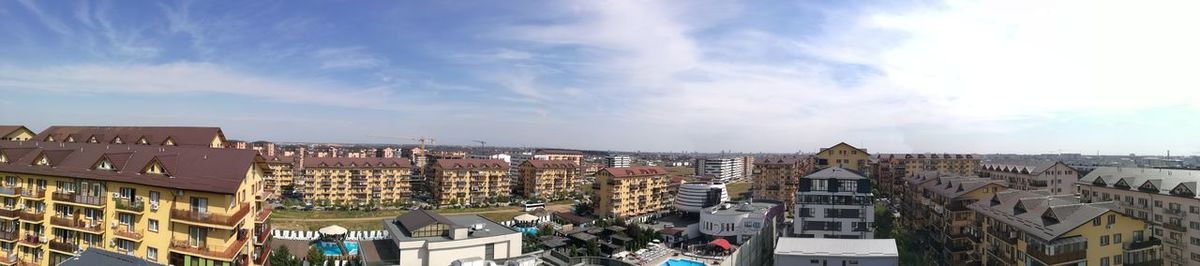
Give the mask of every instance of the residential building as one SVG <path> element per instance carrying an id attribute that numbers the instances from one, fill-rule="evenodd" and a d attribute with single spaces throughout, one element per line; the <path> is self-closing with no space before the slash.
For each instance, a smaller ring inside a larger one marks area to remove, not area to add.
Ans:
<path id="1" fill-rule="evenodd" d="M 155 266 L 162 265 L 147 261 L 141 258 L 137 257 L 96 248 L 89 248 L 81 251 L 79 255 L 65 261 L 55 266 Z"/>
<path id="2" fill-rule="evenodd" d="M 739 178 L 745 179 L 749 179 L 753 177 L 753 172 L 755 160 L 754 156 L 742 156 L 742 176 Z"/>
<path id="3" fill-rule="evenodd" d="M 893 198 L 897 195 L 897 186 L 903 183 L 902 178 L 921 171 L 936 171 L 963 176 L 970 176 L 975 175 L 981 160 L 970 154 L 879 154 L 873 161 L 872 173 L 879 191 Z"/>
<path id="4" fill-rule="evenodd" d="M 1022 163 L 986 163 L 979 168 L 979 176 L 1006 181 L 1011 189 L 1030 190 L 1047 190 L 1056 195 L 1072 195 L 1077 193 L 1076 182 L 1079 178 L 1078 171 L 1058 160 L 1052 162 Z"/>
<path id="5" fill-rule="evenodd" d="M 263 245 L 270 239 L 270 225 L 265 223 L 270 214 L 262 192 L 263 160 L 254 150 L 211 149 L 206 146 L 174 146 L 118 145 L 107 143 L 26 141 L 0 143 L 0 225 L 0 261 L 30 265 L 55 265 L 86 249 L 103 249 L 161 264 L 187 265 L 263 265 L 270 250 Z"/>
<path id="6" fill-rule="evenodd" d="M 899 266 L 899 254 L 897 245 L 894 239 L 814 239 L 782 237 L 777 240 L 774 253 L 774 266 L 838 266 L 847 265 L 870 266 Z"/>
<path id="7" fill-rule="evenodd" d="M 806 238 L 847 238 L 868 239 L 873 238 L 874 209 L 871 191 L 871 181 L 858 173 L 838 167 L 830 167 L 818 171 L 800 179 L 794 214 L 794 235 Z"/>
<path id="8" fill-rule="evenodd" d="M 245 141 L 239 140 L 227 140 L 225 148 L 236 149 L 249 149 L 250 147 L 249 143 Z"/>
<path id="9" fill-rule="evenodd" d="M 900 187 L 900 192 L 898 197 L 893 198 L 894 202 L 900 205 L 899 209 L 902 218 L 900 222 L 908 228 L 926 228 L 928 220 L 927 213 L 929 212 L 926 198 L 928 194 L 925 190 L 925 184 L 931 183 L 937 181 L 941 177 L 950 177 L 947 174 L 935 171 L 925 171 L 912 174 L 903 178 L 904 182 Z"/>
<path id="10" fill-rule="evenodd" d="M 537 149 L 533 154 L 532 159 L 541 160 L 566 160 L 573 161 L 577 165 L 582 165 L 583 161 L 584 153 L 577 151 L 572 150 L 550 149 Z"/>
<path id="11" fill-rule="evenodd" d="M 411 175 L 412 166 L 404 158 L 360 158 L 338 157 L 309 157 L 300 159 L 303 166 L 303 193 L 305 201 L 319 205 L 361 205 L 407 203 L 411 197 L 411 187 L 408 181 Z"/>
<path id="12" fill-rule="evenodd" d="M 34 138 L 36 133 L 23 126 L 17 125 L 0 125 L 0 141 L 27 141 Z"/>
<path id="13" fill-rule="evenodd" d="M 659 167 L 627 167 L 623 168 L 604 168 L 597 172 L 594 187 L 596 198 L 593 202 L 597 203 L 596 214 L 602 217 L 613 217 L 619 219 L 627 219 L 648 216 L 655 216 L 665 208 L 667 203 L 667 183 L 668 179 L 666 169 Z"/>
<path id="14" fill-rule="evenodd" d="M 1162 250 L 1163 265 L 1200 265 L 1200 198 L 1196 197 L 1197 185 L 1200 180 L 1200 171 L 1192 170 L 1135 168 L 1098 167 L 1079 180 L 1080 199 L 1085 202 L 1114 202 L 1119 205 L 1119 211 L 1129 216 L 1136 217 L 1149 223 L 1154 237 L 1161 239 L 1163 243 Z"/>
<path id="15" fill-rule="evenodd" d="M 576 192 L 576 183 L 579 178 L 578 165 L 571 161 L 563 160 L 528 160 L 521 164 L 519 168 L 521 183 L 524 187 L 520 190 L 522 195 L 527 199 L 557 199 L 564 198 L 570 194 Z"/>
<path id="16" fill-rule="evenodd" d="M 298 161 L 297 157 L 283 156 L 264 156 L 265 163 L 264 174 L 264 184 L 263 188 L 264 192 L 272 197 L 277 199 L 283 196 L 290 196 L 296 188 L 295 184 L 296 168 Z"/>
<path id="17" fill-rule="evenodd" d="M 816 155 L 816 169 L 822 169 L 832 167 L 837 167 L 852 170 L 865 175 L 870 170 L 868 162 L 870 156 L 866 149 L 860 149 L 843 142 L 828 148 L 822 148 Z"/>
<path id="18" fill-rule="evenodd" d="M 694 165 L 696 175 L 711 175 L 721 182 L 729 182 L 745 177 L 744 168 L 744 157 L 726 157 L 724 158 L 703 158 L 697 159 Z"/>
<path id="19" fill-rule="evenodd" d="M 398 266 L 437 266 L 450 265 L 455 261 L 471 258 L 481 258 L 487 260 L 493 260 L 517 257 L 522 254 L 522 233 L 477 215 L 444 216 L 425 210 L 415 210 L 392 219 L 384 219 L 385 227 L 398 249 Z"/>
<path id="20" fill-rule="evenodd" d="M 780 202 L 764 201 L 746 201 L 735 203 L 725 203 L 703 209 L 699 214 L 699 230 L 706 238 L 706 242 L 722 238 L 730 243 L 741 245 L 746 241 L 762 232 L 764 227 L 781 224 L 786 216 L 784 208 Z"/>
<path id="21" fill-rule="evenodd" d="M 606 167 L 630 167 L 632 162 L 632 157 L 624 155 L 616 155 L 610 156 L 605 158 L 605 163 Z"/>
<path id="22" fill-rule="evenodd" d="M 688 213 L 700 213 L 703 209 L 721 204 L 730 200 L 725 184 L 720 182 L 690 182 L 682 181 L 683 183 L 678 185 L 678 190 L 675 194 L 674 207 L 676 210 Z"/>
<path id="23" fill-rule="evenodd" d="M 505 161 L 494 159 L 438 159 L 434 163 L 429 174 L 430 186 L 435 201 L 441 206 L 459 205 L 461 206 L 490 203 L 500 201 L 506 201 L 511 194 L 510 183 L 508 176 L 509 166 Z"/>
<path id="24" fill-rule="evenodd" d="M 972 232 L 986 232 L 973 240 L 982 259 L 982 265 L 1161 265 L 1159 240 L 1153 237 L 1145 221 L 1119 212 L 1117 202 L 1081 203 L 1071 195 L 1055 195 L 1046 190 L 1028 191 L 1014 189 L 996 193 L 991 198 L 967 206 L 976 212 L 977 220 L 973 226 Z"/>
<path id="25" fill-rule="evenodd" d="M 78 143 L 127 144 L 171 146 L 192 146 L 218 148 L 226 147 L 226 140 L 220 128 L 216 127 L 145 127 L 113 126 L 52 126 L 34 136 L 34 140 L 45 142 Z"/>
<path id="26" fill-rule="evenodd" d="M 396 158 L 396 149 L 392 147 L 383 147 L 385 148 L 376 149 L 375 153 L 375 157 L 384 158 Z"/>
<path id="27" fill-rule="evenodd" d="M 251 149 L 258 151 L 265 157 L 275 157 L 277 149 L 275 143 L 267 141 L 256 141 L 251 143 L 252 146 Z"/>
<path id="28" fill-rule="evenodd" d="M 923 206 L 919 210 L 924 212 L 914 215 L 930 221 L 923 227 L 909 229 L 920 232 L 914 235 L 927 236 L 923 241 L 930 244 L 925 254 L 933 258 L 940 265 L 966 265 L 981 261 L 971 237 L 981 237 L 978 231 L 972 231 L 975 213 L 966 206 L 981 200 L 988 200 L 996 193 L 1006 190 L 1004 181 L 975 177 L 966 177 L 954 175 L 934 178 L 935 182 L 922 183 L 923 191 L 921 201 Z M 904 219 L 911 218 L 906 216 L 900 216 Z"/>
<path id="29" fill-rule="evenodd" d="M 799 156 L 801 157 L 769 158 L 755 162 L 753 166 L 753 184 L 752 197 L 756 199 L 765 199 L 779 201 L 783 203 L 789 213 L 795 205 L 796 193 L 798 191 L 799 179 L 813 171 L 815 162 L 811 156 Z"/>

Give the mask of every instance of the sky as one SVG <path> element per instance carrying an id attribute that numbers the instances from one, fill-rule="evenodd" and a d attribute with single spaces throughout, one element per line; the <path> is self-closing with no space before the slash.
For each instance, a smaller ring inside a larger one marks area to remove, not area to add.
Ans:
<path id="1" fill-rule="evenodd" d="M 635 151 L 811 152 L 843 141 L 874 152 L 1154 154 L 1200 155 L 1200 77 L 1194 64 L 1200 61 L 1200 16 L 1194 16 L 1200 1 L 349 1 L 164 1 L 160 2 L 0 0 L 0 124 L 24 124 L 37 131 L 51 125 L 219 125 L 230 139 L 284 141 L 412 144 L 411 137 L 430 136 L 440 144 L 472 144 L 477 139 L 492 145 Z"/>

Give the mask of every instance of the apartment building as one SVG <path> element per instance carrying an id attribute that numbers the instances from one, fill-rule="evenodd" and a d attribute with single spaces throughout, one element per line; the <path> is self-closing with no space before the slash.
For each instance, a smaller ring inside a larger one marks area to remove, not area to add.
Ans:
<path id="1" fill-rule="evenodd" d="M 632 157 L 624 155 L 616 155 L 610 156 L 605 158 L 605 163 L 606 167 L 630 167 L 632 162 Z"/>
<path id="2" fill-rule="evenodd" d="M 435 200 L 441 206 L 452 206 L 456 205 L 463 206 L 501 201 L 507 199 L 511 194 L 510 182 L 508 176 L 509 164 L 501 160 L 493 159 L 438 159 L 433 164 L 429 173 L 430 186 Z"/>
<path id="3" fill-rule="evenodd" d="M 728 182 L 745 177 L 744 169 L 744 157 L 726 157 L 722 158 L 699 158 L 694 165 L 696 175 L 710 175 L 716 178 L 717 181 L 724 182 Z"/>
<path id="4" fill-rule="evenodd" d="M 1060 161 L 1053 162 L 1021 163 L 985 163 L 978 169 L 978 176 L 1007 181 L 1011 189 L 1030 190 L 1047 190 L 1056 195 L 1072 195 L 1077 193 L 1076 182 L 1079 178 L 1079 174 L 1076 170 Z"/>
<path id="5" fill-rule="evenodd" d="M 34 138 L 36 133 L 23 126 L 17 125 L 0 125 L 0 141 L 27 141 Z"/>
<path id="6" fill-rule="evenodd" d="M 917 172 L 903 178 L 903 182 L 896 197 L 892 198 L 894 202 L 898 201 L 900 205 L 901 221 L 907 228 L 926 228 L 928 220 L 927 213 L 929 212 L 926 197 L 925 184 L 935 182 L 941 177 L 948 177 L 949 175 L 940 172 L 932 171 L 926 171 L 924 172 Z"/>
<path id="7" fill-rule="evenodd" d="M 755 162 L 753 166 L 753 184 L 752 197 L 756 199 L 765 199 L 783 202 L 786 210 L 790 212 L 794 206 L 800 178 L 814 171 L 814 162 L 813 157 L 807 156 L 800 157 L 774 158 L 768 158 Z"/>
<path id="8" fill-rule="evenodd" d="M 1071 195 L 1055 195 L 1045 190 L 1032 191 L 1010 190 L 994 194 L 990 199 L 977 202 L 967 206 L 976 212 L 977 219 L 972 230 L 976 232 L 984 232 L 981 237 L 973 238 L 984 265 L 1161 265 L 1159 240 L 1151 235 L 1146 222 L 1119 212 L 1116 202 L 1086 203 L 1080 202 Z"/>
<path id="9" fill-rule="evenodd" d="M 539 160 L 566 160 L 573 161 L 577 165 L 582 165 L 583 161 L 584 153 L 577 151 L 572 150 L 550 149 L 537 149 L 533 154 L 532 159 Z"/>
<path id="10" fill-rule="evenodd" d="M 52 126 L 37 134 L 33 139 L 42 142 L 82 143 L 121 144 L 127 144 L 169 146 L 185 146 L 200 147 L 223 148 L 227 146 L 226 139 L 219 127 L 148 127 L 126 126 Z"/>
<path id="11" fill-rule="evenodd" d="M 542 200 L 563 198 L 576 191 L 576 184 L 578 181 L 578 165 L 571 161 L 563 160 L 527 160 L 519 166 L 520 178 L 524 188 L 521 188 L 521 194 L 527 199 L 542 199 Z"/>
<path id="12" fill-rule="evenodd" d="M 1196 198 L 1197 184 L 1200 180 L 1200 171 L 1194 170 L 1135 168 L 1098 167 L 1079 180 L 1080 199 L 1085 202 L 1115 202 L 1124 214 L 1147 221 L 1151 226 L 1154 237 L 1163 240 L 1162 257 L 1165 265 L 1200 265 L 1200 198 Z"/>
<path id="13" fill-rule="evenodd" d="M 597 205 L 596 214 L 602 217 L 613 217 L 619 219 L 629 219 L 656 215 L 669 205 L 667 186 L 668 178 L 666 169 L 659 167 L 625 167 L 623 168 L 606 168 L 599 170 L 596 174 L 595 191 L 597 191 L 594 201 Z"/>
<path id="14" fill-rule="evenodd" d="M 838 238 L 869 239 L 873 238 L 874 211 L 871 190 L 871 181 L 858 173 L 838 167 L 824 168 L 800 179 L 794 215 L 794 235 L 803 238 Z"/>
<path id="15" fill-rule="evenodd" d="M 0 142 L 0 251 L 0 265 L 55 265 L 76 255 L 79 251 L 90 248 L 107 250 L 161 264 L 190 265 L 263 265 L 269 252 L 270 226 L 266 221 L 271 211 L 266 208 L 262 191 L 263 159 L 254 151 L 209 148 L 205 146 L 179 146 L 115 145 L 107 143 L 29 141 L 25 142 Z"/>
<path id="16" fill-rule="evenodd" d="M 411 199 L 411 187 L 409 181 L 412 168 L 408 161 L 402 158 L 385 158 L 309 157 L 300 159 L 303 166 L 303 176 L 304 182 L 303 191 L 304 199 L 309 202 L 320 205 L 333 204 L 356 205 L 383 204 L 405 203 Z"/>
<path id="17" fill-rule="evenodd" d="M 881 193 L 885 193 L 890 197 L 898 196 L 897 189 L 903 182 L 902 178 L 917 172 L 926 171 L 936 171 L 963 176 L 970 176 L 975 175 L 981 160 L 970 154 L 879 154 L 872 162 L 872 172 Z"/>
<path id="18" fill-rule="evenodd" d="M 821 169 L 835 167 L 857 171 L 858 173 L 867 174 L 870 169 L 868 161 L 870 157 L 869 153 L 864 149 L 857 148 L 846 143 L 842 142 L 828 148 L 822 148 L 816 155 L 816 168 Z"/>
<path id="19" fill-rule="evenodd" d="M 265 194 L 270 195 L 271 198 L 279 199 L 286 195 L 290 195 L 295 189 L 296 166 L 299 158 L 287 156 L 271 156 L 263 155 L 265 161 L 263 189 Z"/>
<path id="20" fill-rule="evenodd" d="M 925 250 L 928 256 L 934 258 L 941 265 L 965 265 L 982 261 L 975 251 L 975 245 L 971 238 L 980 236 L 977 231 L 972 231 L 975 214 L 967 206 L 978 201 L 991 199 L 992 195 L 1006 190 L 1004 181 L 976 177 L 952 176 L 935 178 L 933 182 L 922 183 L 923 192 L 921 200 L 923 208 L 918 209 L 924 212 L 917 215 L 930 221 L 923 227 L 910 229 L 918 232 L 917 236 L 929 236 L 927 240 L 931 248 Z M 905 219 L 910 217 L 901 216 Z"/>

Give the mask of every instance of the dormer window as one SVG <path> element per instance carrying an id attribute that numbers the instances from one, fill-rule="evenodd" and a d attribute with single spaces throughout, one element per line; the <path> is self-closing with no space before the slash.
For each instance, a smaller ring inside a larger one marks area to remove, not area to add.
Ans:
<path id="1" fill-rule="evenodd" d="M 1014 205 L 1013 209 L 1013 213 L 1017 215 L 1025 213 L 1027 211 L 1026 209 L 1020 201 L 1019 201 Z"/>
<path id="2" fill-rule="evenodd" d="M 1056 224 L 1060 221 L 1059 220 L 1054 214 L 1052 210 L 1053 209 L 1047 209 L 1043 214 L 1041 217 L 1042 218 L 1044 223 L 1048 225 L 1052 224 Z"/>
<path id="3" fill-rule="evenodd" d="M 0 153 L 0 163 L 8 163 L 8 159 L 6 155 L 2 153 Z"/>
<path id="4" fill-rule="evenodd" d="M 41 154 L 36 159 L 35 158 L 34 165 L 39 166 L 49 166 L 50 162 L 48 158 L 43 154 Z"/>
<path id="5" fill-rule="evenodd" d="M 168 146 L 175 146 L 175 142 L 174 142 L 173 138 L 169 137 L 164 140 L 163 145 Z"/>
<path id="6" fill-rule="evenodd" d="M 101 160 L 96 164 L 94 168 L 98 170 L 115 171 L 116 169 L 112 162 L 106 158 L 101 158 Z"/>
<path id="7" fill-rule="evenodd" d="M 112 143 L 115 144 L 124 144 L 123 140 L 119 137 L 117 137 L 113 139 Z"/>
<path id="8" fill-rule="evenodd" d="M 47 136 L 44 141 L 49 142 L 54 142 L 55 140 L 56 139 L 52 136 Z"/>
<path id="9" fill-rule="evenodd" d="M 94 136 L 93 136 L 89 138 L 87 142 L 90 143 L 98 143 L 98 139 Z"/>
<path id="10" fill-rule="evenodd" d="M 137 141 L 137 144 L 144 145 L 149 145 L 149 143 L 148 141 L 144 136 Z"/>
<path id="11" fill-rule="evenodd" d="M 68 136 L 66 140 L 64 141 L 71 143 L 72 143 L 76 142 L 74 138 L 72 136 Z"/>
<path id="12" fill-rule="evenodd" d="M 153 160 L 147 165 L 143 171 L 143 173 L 152 174 L 157 174 L 161 175 L 166 174 L 166 170 L 161 163 L 156 159 L 154 160 Z"/>

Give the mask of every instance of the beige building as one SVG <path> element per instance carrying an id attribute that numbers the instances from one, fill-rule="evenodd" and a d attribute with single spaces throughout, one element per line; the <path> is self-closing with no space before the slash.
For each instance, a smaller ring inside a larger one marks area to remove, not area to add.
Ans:
<path id="1" fill-rule="evenodd" d="M 813 157 L 807 156 L 779 158 L 767 158 L 754 163 L 752 173 L 753 186 L 752 195 L 754 199 L 768 199 L 783 202 L 786 209 L 790 211 L 794 206 L 800 178 L 814 171 L 814 162 Z"/>
<path id="2" fill-rule="evenodd" d="M 185 146 L 223 148 L 227 146 L 226 140 L 220 128 L 214 127 L 138 127 L 94 126 L 52 126 L 34 136 L 34 140 L 45 142 L 80 143 L 126 144 L 172 146 Z"/>
<path id="3" fill-rule="evenodd" d="M 539 149 L 535 151 L 532 159 L 537 160 L 566 160 L 574 162 L 577 166 L 582 165 L 583 161 L 584 154 L 579 151 L 570 150 L 550 149 Z"/>
<path id="4" fill-rule="evenodd" d="M 27 142 L 0 142 L 0 254 L 0 265 L 55 265 L 73 256 L 82 249 L 97 248 L 133 256 L 159 264 L 188 265 L 264 265 L 269 251 L 264 245 L 270 240 L 269 209 L 265 209 L 262 180 L 264 160 L 253 151 L 214 149 L 203 146 L 184 146 L 174 147 L 101 143 L 71 142 L 53 143 L 31 141 Z"/>
<path id="5" fill-rule="evenodd" d="M 921 205 L 917 210 L 922 212 L 916 215 L 928 220 L 924 227 L 909 229 L 920 231 L 916 235 L 924 235 L 928 237 L 927 241 L 931 244 L 929 249 L 925 249 L 927 254 L 942 265 L 967 265 L 981 261 L 972 238 L 977 238 L 981 235 L 971 227 L 975 219 L 975 213 L 966 206 L 978 201 L 991 199 L 994 194 L 1007 189 L 1003 181 L 974 177 L 954 176 L 934 177 L 934 181 L 921 184 L 923 192 L 920 199 Z M 911 216 L 901 216 L 902 219 L 909 219 Z"/>
<path id="6" fill-rule="evenodd" d="M 873 161 L 872 172 L 881 192 L 891 197 L 898 195 L 898 186 L 903 183 L 903 177 L 922 171 L 937 171 L 950 174 L 964 176 L 975 176 L 981 160 L 970 154 L 879 154 Z"/>
<path id="7" fill-rule="evenodd" d="M 33 139 L 36 134 L 34 132 L 23 126 L 17 125 L 0 125 L 0 141 L 27 141 Z"/>
<path id="8" fill-rule="evenodd" d="M 669 203 L 667 199 L 668 195 L 667 186 L 668 179 L 666 169 L 659 167 L 623 167 L 619 168 L 606 168 L 599 170 L 596 174 L 595 186 L 598 186 L 595 202 L 597 203 L 596 215 L 603 217 L 613 217 L 619 219 L 626 219 L 642 217 L 649 215 L 655 215 L 662 211 Z"/>
<path id="9" fill-rule="evenodd" d="M 412 168 L 408 161 L 400 158 L 387 158 L 309 157 L 300 159 L 303 166 L 304 195 L 305 200 L 318 205 L 333 204 L 358 205 L 407 203 L 411 198 L 411 190 L 409 180 Z"/>
<path id="10" fill-rule="evenodd" d="M 1119 211 L 1148 222 L 1155 237 L 1163 241 L 1162 257 L 1165 265 L 1200 265 L 1200 198 L 1196 197 L 1197 185 L 1200 180 L 1200 171 L 1193 170 L 1101 167 L 1095 169 L 1079 180 L 1080 199 L 1086 202 L 1111 202 L 1119 206 Z"/>
<path id="11" fill-rule="evenodd" d="M 1055 195 L 1072 195 L 1077 192 L 1076 182 L 1079 178 L 1078 172 L 1074 169 L 1059 161 L 1053 162 L 1029 163 L 1013 163 L 1009 164 L 999 163 L 985 163 L 978 170 L 978 176 L 1007 181 L 1011 189 L 1028 190 L 1046 190 Z"/>
<path id="12" fill-rule="evenodd" d="M 272 197 L 277 199 L 281 198 L 285 192 L 292 192 L 295 188 L 296 165 L 298 164 L 298 158 L 287 156 L 271 156 L 263 155 L 266 161 L 264 171 L 264 192 Z"/>
<path id="13" fill-rule="evenodd" d="M 569 194 L 577 191 L 575 185 L 578 179 L 578 165 L 571 161 L 561 160 L 528 160 L 519 165 L 520 184 L 522 184 L 521 193 L 526 199 L 558 199 L 567 197 Z"/>
<path id="14" fill-rule="evenodd" d="M 439 159 L 434 162 L 429 173 L 430 186 L 434 198 L 440 206 L 466 206 L 507 201 L 511 194 L 510 183 L 508 176 L 509 164 L 500 159 Z"/>
<path id="15" fill-rule="evenodd" d="M 522 235 L 513 229 L 477 215 L 444 216 L 425 210 L 416 210 L 402 215 L 394 219 L 384 219 L 385 228 L 394 242 L 397 249 L 398 262 L 400 266 L 436 266 L 453 265 L 455 261 L 482 260 L 497 260 L 514 258 L 522 254 Z"/>
<path id="16" fill-rule="evenodd" d="M 863 175 L 868 175 L 870 170 L 868 160 L 871 158 L 866 149 L 860 149 L 843 142 L 835 145 L 829 148 L 822 148 L 816 155 L 816 169 L 823 169 L 833 167 L 838 167 L 855 171 Z"/>

